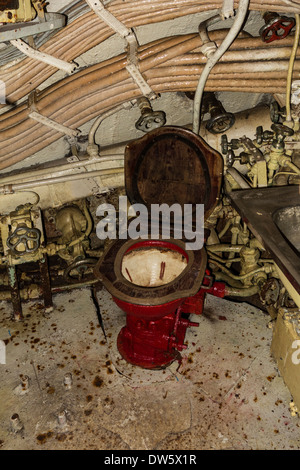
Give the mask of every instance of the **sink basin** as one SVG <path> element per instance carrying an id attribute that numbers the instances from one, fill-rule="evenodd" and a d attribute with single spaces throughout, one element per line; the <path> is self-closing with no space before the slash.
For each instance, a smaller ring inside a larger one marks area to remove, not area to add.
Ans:
<path id="1" fill-rule="evenodd" d="M 291 185 L 289 186 L 284 186 L 239 190 L 233 191 L 227 195 L 231 200 L 233 206 L 245 222 L 255 236 L 269 252 L 278 267 L 294 288 L 300 295 L 300 185 Z"/>
<path id="2" fill-rule="evenodd" d="M 300 205 L 292 206 L 280 209 L 274 213 L 273 217 L 274 221 L 277 226 L 282 233 L 291 245 L 293 246 L 299 256 L 300 248 Z"/>

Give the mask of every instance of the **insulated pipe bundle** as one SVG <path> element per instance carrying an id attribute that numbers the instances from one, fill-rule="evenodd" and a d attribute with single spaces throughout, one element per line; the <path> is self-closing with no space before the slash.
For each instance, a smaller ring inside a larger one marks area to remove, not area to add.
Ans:
<path id="1" fill-rule="evenodd" d="M 112 0 L 106 7 L 117 19 L 125 24 L 128 28 L 132 28 L 158 22 L 170 20 L 192 14 L 213 11 L 222 8 L 223 0 L 218 0 L 214 2 L 210 2 L 195 0 L 138 0 L 130 0 L 125 2 L 121 0 Z M 56 34 L 39 49 L 40 51 L 69 62 L 102 42 L 114 34 L 114 31 L 110 28 L 91 11 L 84 14 Z M 7 102 L 14 103 L 35 89 L 56 71 L 53 67 L 38 62 L 32 59 L 27 58 L 20 62 L 8 64 L 0 69 L 0 79 L 6 84 Z M 285 0 L 276 0 L 272 2 L 260 0 L 251 0 L 249 9 L 255 11 L 274 11 L 291 13 L 300 10 L 300 6 L 289 6 Z M 235 1 L 235 8 L 239 2 Z"/>
<path id="2" fill-rule="evenodd" d="M 104 112 L 142 95 L 140 90 L 134 82 L 126 69 L 127 61 L 126 53 L 96 65 L 92 66 L 66 78 L 37 94 L 35 108 L 40 114 L 68 127 L 75 129 Z M 211 72 L 205 87 L 205 91 L 233 91 L 285 93 L 286 83 L 286 75 L 293 38 L 289 37 L 272 46 L 264 44 L 259 38 L 249 38 L 241 36 L 224 55 Z M 140 47 L 138 51 L 139 69 L 155 93 L 183 91 L 194 91 L 206 62 L 206 57 L 200 52 L 201 42 L 198 33 L 189 35 L 162 39 Z M 0 169 L 4 169 L 26 158 L 49 145 L 61 137 L 60 133 L 29 118 L 30 111 L 27 101 L 0 116 Z M 118 18 L 123 20 L 129 17 L 139 18 L 140 22 L 154 19 L 145 8 L 150 3 L 145 0 L 140 2 L 126 2 L 126 15 L 121 2 L 111 2 L 108 7 L 112 8 L 119 4 Z M 165 2 L 152 1 L 154 18 L 160 10 L 160 21 L 164 19 L 159 4 L 166 9 L 165 14 L 172 18 L 178 14 L 178 4 L 187 6 L 201 10 L 198 2 L 179 1 Z M 19 84 L 20 94 L 24 93 L 24 84 L 32 74 L 32 70 L 28 70 L 28 59 L 24 59 L 28 73 L 23 76 L 19 74 Z M 218 31 L 209 35 L 219 46 L 226 33 Z M 66 57 L 68 48 L 64 45 L 59 56 L 65 60 L 72 57 Z M 276 6 L 277 10 L 284 7 L 284 11 L 288 10 L 287 4 L 277 1 Z M 296 60 L 294 71 L 294 78 L 299 78 L 299 64 Z M 101 22 L 94 14 L 87 14 L 92 22 L 96 20 L 98 27 Z M 81 43 L 84 37 L 77 35 L 73 43 Z M 12 85 L 11 67 L 5 71 L 11 77 L 8 86 Z M 90 25 L 84 22 L 86 31 L 91 35 Z M 40 67 L 45 71 L 49 66 L 39 64 L 33 68 Z M 222 7 L 221 4 L 209 5 L 209 9 Z M 261 9 L 257 3 L 251 2 L 252 8 Z M 83 16 L 70 25 L 83 20 Z M 91 44 L 88 40 L 88 46 L 81 46 L 90 48 Z M 185 14 L 191 13 L 187 7 Z M 208 7 L 202 4 L 203 11 Z M 142 4 L 145 10 L 142 16 Z M 65 37 L 61 36 L 62 44 Z M 112 31 L 107 31 L 107 37 Z M 68 43 L 69 49 L 73 46 Z M 107 29 L 105 24 L 102 29 Z"/>
<path id="3" fill-rule="evenodd" d="M 126 54 L 119 56 L 83 70 L 53 85 L 37 95 L 35 107 L 39 113 L 59 123 L 75 129 L 104 112 L 120 104 L 141 96 L 141 92 L 129 75 L 125 67 L 127 63 Z M 286 46 L 288 41 L 292 42 L 292 38 L 283 41 L 283 45 L 267 49 L 267 62 L 260 55 L 266 46 L 262 43 L 259 47 L 253 48 L 253 38 L 237 39 L 232 47 L 214 68 L 209 77 L 205 89 L 207 91 L 233 91 L 285 93 L 286 77 L 278 73 L 287 71 L 290 48 Z M 199 35 L 189 35 L 160 40 L 139 49 L 139 63 L 140 69 L 148 83 L 157 94 L 169 91 L 194 91 L 205 62 L 205 57 L 195 51 L 201 46 Z M 0 116 L 0 170 L 18 162 L 49 145 L 59 138 L 61 134 L 29 118 L 30 110 L 26 102 Z M 299 78 L 299 63 L 296 62 L 294 77 Z M 247 53 L 252 49 L 247 62 L 243 62 L 243 52 Z M 264 68 L 267 64 L 268 79 L 264 75 Z M 255 70 L 261 72 L 254 78 L 253 74 Z"/>

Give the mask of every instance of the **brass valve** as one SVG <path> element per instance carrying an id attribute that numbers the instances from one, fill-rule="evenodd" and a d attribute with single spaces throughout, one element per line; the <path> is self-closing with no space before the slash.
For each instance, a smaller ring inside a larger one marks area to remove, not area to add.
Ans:
<path id="1" fill-rule="evenodd" d="M 56 229 L 62 234 L 58 240 L 58 243 L 67 248 L 58 252 L 59 256 L 68 261 L 72 261 L 78 258 L 84 257 L 84 247 L 83 245 L 84 239 L 81 240 L 86 229 L 87 221 L 84 215 L 76 204 L 73 205 L 65 206 L 58 211 L 55 217 L 55 221 Z M 76 242 L 80 239 L 80 242 Z"/>
<path id="2" fill-rule="evenodd" d="M 294 133 L 293 129 L 289 128 L 289 127 L 282 124 L 278 124 L 272 123 L 271 128 L 274 132 L 274 136 L 272 144 L 275 148 L 279 149 L 284 148 L 284 141 L 285 137 L 290 136 L 292 136 Z"/>
<path id="3" fill-rule="evenodd" d="M 263 131 L 263 127 L 262 126 L 258 126 L 256 129 L 256 133 L 255 135 L 256 139 L 255 140 L 258 146 L 263 144 L 263 142 L 269 142 L 272 138 L 274 134 L 273 133 L 273 132 L 266 130 L 267 131 Z"/>
<path id="4" fill-rule="evenodd" d="M 292 136 L 295 132 L 289 127 L 279 123 L 273 123 L 271 126 L 272 131 L 268 130 L 264 131 L 262 126 L 258 126 L 256 129 L 255 140 L 257 145 L 261 145 L 265 142 L 268 143 L 272 142 L 273 147 L 279 148 L 283 147 L 283 143 L 284 139 L 288 136 Z"/>

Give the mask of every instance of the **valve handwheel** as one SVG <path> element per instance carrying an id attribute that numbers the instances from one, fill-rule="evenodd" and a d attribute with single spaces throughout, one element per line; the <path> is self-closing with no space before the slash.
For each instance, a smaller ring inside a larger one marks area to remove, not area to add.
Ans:
<path id="1" fill-rule="evenodd" d="M 17 255 L 21 255 L 27 253 L 31 253 L 35 252 L 39 248 L 40 244 L 41 233 L 39 229 L 31 227 L 25 226 L 18 226 L 14 231 L 7 239 L 6 243 L 13 253 Z"/>
<path id="2" fill-rule="evenodd" d="M 228 113 L 224 112 L 225 113 L 216 116 L 212 118 L 208 121 L 206 125 L 206 129 L 210 132 L 214 134 L 218 134 L 227 131 L 235 122 L 235 117 L 232 113 Z"/>
<path id="3" fill-rule="evenodd" d="M 291 136 L 294 134 L 294 130 L 285 125 L 275 123 L 271 125 L 271 128 L 277 136 L 288 137 L 286 136 Z"/>
<path id="4" fill-rule="evenodd" d="M 279 40 L 284 38 L 288 35 L 295 24 L 295 19 L 292 17 L 280 16 L 275 13 L 267 13 L 263 16 L 266 23 L 260 30 L 260 35 L 263 41 L 267 43 L 273 42 L 275 40 Z"/>
<path id="5" fill-rule="evenodd" d="M 159 127 L 162 127 L 166 122 L 166 117 L 164 112 L 162 111 L 152 111 L 151 109 L 151 111 L 144 113 L 135 124 L 136 128 L 144 132 L 148 132 Z"/>
<path id="6" fill-rule="evenodd" d="M 95 266 L 95 265 L 98 260 L 97 258 L 84 258 L 75 261 L 66 268 L 64 272 L 64 278 L 68 281 L 73 279 L 82 280 L 83 277 L 87 269 L 88 269 Z"/>

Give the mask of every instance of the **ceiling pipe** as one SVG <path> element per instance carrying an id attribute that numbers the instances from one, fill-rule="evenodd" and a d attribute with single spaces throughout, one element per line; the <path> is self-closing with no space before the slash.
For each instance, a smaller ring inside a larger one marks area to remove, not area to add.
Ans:
<path id="1" fill-rule="evenodd" d="M 171 9 L 169 0 L 152 0 L 151 5 L 151 15 L 149 15 L 149 1 L 135 1 L 137 0 L 126 1 L 126 5 L 117 0 L 112 0 L 106 8 L 129 28 L 136 27 L 171 20 L 188 15 L 212 12 L 212 14 L 222 8 L 223 0 L 219 0 L 212 3 L 202 2 L 195 0 L 176 0 Z M 61 59 L 65 61 L 70 62 L 112 36 L 114 32 L 91 11 L 80 16 L 58 32 L 39 48 L 40 51 Z M 7 103 L 15 103 L 35 89 L 55 73 L 56 69 L 46 64 L 38 63 L 32 59 L 27 58 L 20 62 L 0 68 L 0 79 L 6 83 Z M 288 6 L 284 0 L 275 0 L 268 5 L 257 0 L 250 0 L 249 9 L 253 11 L 263 11 L 269 8 L 272 11 L 292 13 L 298 11 L 300 14 L 300 8 L 294 5 Z M 21 86 L 18 77 L 23 78 Z"/>
<path id="2" fill-rule="evenodd" d="M 198 135 L 200 130 L 201 110 L 201 104 L 206 82 L 211 71 L 224 54 L 229 48 L 235 39 L 238 35 L 242 27 L 246 17 L 248 11 L 249 5 L 249 0 L 240 0 L 238 10 L 234 22 L 227 35 L 220 46 L 216 48 L 215 52 L 209 55 L 205 67 L 201 74 L 196 88 L 194 100 L 193 121 L 193 131 Z"/>
<path id="3" fill-rule="evenodd" d="M 83 70 L 71 77 L 67 78 L 37 94 L 36 105 L 40 113 L 69 127 L 78 127 L 98 115 L 106 112 L 117 106 L 140 96 L 140 92 L 126 72 L 126 55 L 122 55 Z M 196 87 L 201 65 L 189 62 L 189 73 L 172 77 L 172 73 L 177 62 L 181 64 L 182 58 L 189 60 L 191 55 L 201 46 L 201 39 L 195 34 L 155 41 L 142 47 L 139 56 L 141 70 L 151 87 L 158 93 L 163 93 L 167 91 L 193 91 Z M 58 139 L 61 135 L 53 130 L 34 122 L 28 118 L 29 112 L 26 102 L 5 113 L 0 116 L 0 169 L 6 168 L 24 159 Z M 236 51 L 236 57 L 239 61 L 235 61 L 234 48 L 223 55 L 220 61 L 213 69 L 206 83 L 206 91 L 234 91 L 238 88 L 243 91 L 260 92 L 284 93 L 286 82 L 285 78 L 266 79 L 262 76 L 254 81 L 245 77 L 244 66 L 252 69 L 252 64 L 243 64 L 241 51 Z M 282 46 L 269 48 L 274 54 L 274 61 L 261 59 L 262 68 L 267 65 L 270 73 L 270 65 L 274 65 L 275 70 L 284 63 L 287 71 L 290 48 Z M 244 50 L 251 48 L 251 52 L 255 57 L 256 51 L 252 44 L 252 38 L 242 38 Z M 226 74 L 236 72 L 236 67 L 244 75 L 234 82 L 231 77 L 226 80 Z M 280 52 L 282 59 L 276 62 L 276 56 Z M 295 62 L 295 70 L 299 70 L 299 62 Z M 166 75 L 171 77 L 169 81 L 165 80 Z M 223 65 L 223 76 L 219 73 Z M 34 132 L 35 140 L 31 139 Z M 172 65 L 168 68 L 169 60 Z"/>

